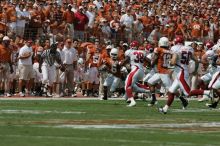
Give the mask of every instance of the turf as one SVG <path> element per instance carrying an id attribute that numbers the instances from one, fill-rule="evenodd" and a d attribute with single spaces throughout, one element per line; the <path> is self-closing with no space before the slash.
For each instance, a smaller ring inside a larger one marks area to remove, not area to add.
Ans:
<path id="1" fill-rule="evenodd" d="M 173 106 L 166 115 L 159 113 L 156 107 L 146 107 L 147 103 L 139 100 L 136 107 L 130 108 L 126 107 L 126 103 L 122 100 L 111 100 L 107 101 L 91 100 L 37 100 L 1 100 L 0 105 L 0 146 L 143 146 L 198 146 L 220 146 L 220 109 L 213 110 L 207 109 L 203 103 L 199 103 L 196 101 L 190 101 L 190 104 L 187 110 L 181 110 L 181 105 L 178 100 L 175 101 Z M 159 104 L 164 105 L 165 101 L 160 101 Z"/>

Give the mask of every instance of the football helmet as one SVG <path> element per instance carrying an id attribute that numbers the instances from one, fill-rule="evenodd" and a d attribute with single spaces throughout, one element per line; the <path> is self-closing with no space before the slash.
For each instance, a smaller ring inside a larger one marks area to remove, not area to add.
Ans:
<path id="1" fill-rule="evenodd" d="M 137 41 L 133 41 L 132 43 L 131 41 L 130 47 L 133 49 L 137 49 L 139 45 L 139 42 Z"/>
<path id="2" fill-rule="evenodd" d="M 111 46 L 113 45 L 108 45 L 106 48 L 106 50 L 114 48 Z"/>
<path id="3" fill-rule="evenodd" d="M 112 48 L 110 52 L 110 56 L 113 60 L 117 60 L 118 58 L 118 54 L 119 50 L 116 48 Z"/>
<path id="4" fill-rule="evenodd" d="M 153 46 L 150 44 L 148 44 L 145 49 L 147 50 L 145 51 L 153 52 L 154 50 Z"/>
<path id="5" fill-rule="evenodd" d="M 214 46 L 214 43 L 211 41 L 207 41 L 205 44 L 205 48 L 209 50 L 213 48 L 212 47 Z"/>
<path id="6" fill-rule="evenodd" d="M 169 39 L 166 37 L 161 37 L 158 44 L 159 47 L 169 47 Z"/>
<path id="7" fill-rule="evenodd" d="M 176 44 L 180 43 L 183 44 L 184 43 L 184 39 L 183 36 L 179 36 L 181 35 L 177 36 L 176 36 L 174 40 L 175 45 Z"/>

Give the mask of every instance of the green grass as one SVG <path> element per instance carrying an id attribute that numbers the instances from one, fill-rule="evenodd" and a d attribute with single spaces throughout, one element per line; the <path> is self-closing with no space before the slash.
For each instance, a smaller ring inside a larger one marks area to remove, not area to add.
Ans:
<path id="1" fill-rule="evenodd" d="M 61 101 L 53 100 L 32 101 L 30 100 L 2 100 L 0 103 L 0 146 L 88 146 L 147 146 L 145 145 L 154 146 L 220 146 L 220 110 L 210 110 L 205 107 L 203 103 L 199 103 L 196 101 L 191 101 L 188 110 L 180 110 L 180 104 L 178 100 L 176 100 L 166 116 L 158 112 L 156 107 L 146 107 L 147 102 L 138 101 L 137 106 L 132 108 L 126 107 L 125 101 L 120 101 L 76 100 Z M 160 105 L 164 105 L 165 101 L 160 101 Z M 190 126 L 184 125 L 186 124 L 193 124 Z M 99 126 L 108 126 L 105 128 Z M 82 127 L 87 125 L 89 127 Z"/>

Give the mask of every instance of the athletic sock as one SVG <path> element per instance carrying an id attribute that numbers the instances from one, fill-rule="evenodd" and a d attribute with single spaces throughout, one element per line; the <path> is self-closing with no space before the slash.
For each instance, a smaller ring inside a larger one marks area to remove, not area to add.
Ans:
<path id="1" fill-rule="evenodd" d="M 168 92 L 168 96 L 167 105 L 168 106 L 170 107 L 174 99 L 175 94 L 171 93 Z"/>
<path id="2" fill-rule="evenodd" d="M 104 99 L 107 99 L 108 95 L 108 87 L 104 86 Z"/>
<path id="3" fill-rule="evenodd" d="M 182 96 L 181 96 L 178 98 L 182 101 L 180 102 L 185 102 L 187 100 Z"/>
<path id="4" fill-rule="evenodd" d="M 169 107 L 170 106 L 166 105 L 163 107 L 163 111 L 166 112 L 167 112 L 167 111 Z"/>
<path id="5" fill-rule="evenodd" d="M 152 101 L 156 101 L 156 97 L 155 93 L 153 93 L 151 94 L 152 98 Z"/>

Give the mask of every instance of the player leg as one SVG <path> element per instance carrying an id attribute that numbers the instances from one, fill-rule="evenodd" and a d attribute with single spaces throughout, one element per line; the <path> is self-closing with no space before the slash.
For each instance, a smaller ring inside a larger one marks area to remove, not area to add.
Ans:
<path id="1" fill-rule="evenodd" d="M 100 85 L 99 83 L 99 97 L 102 99 L 104 96 L 104 89 L 103 85 L 105 81 L 105 80 L 107 77 L 107 73 L 105 72 L 100 72 L 99 81 Z"/>
<path id="2" fill-rule="evenodd" d="M 49 84 L 49 69 L 48 65 L 44 65 L 43 63 L 42 68 L 42 76 L 43 74 L 42 85 L 43 83 L 42 87 L 43 85 L 47 93 L 45 93 L 49 96 L 51 96 L 51 94 L 49 94 L 50 87 Z"/>
<path id="3" fill-rule="evenodd" d="M 178 77 L 181 73 L 181 72 L 177 74 L 177 77 L 172 84 L 168 91 L 167 96 L 168 94 L 168 99 L 166 104 L 163 108 L 159 108 L 159 111 L 165 114 L 166 114 L 169 108 L 172 104 L 174 100 L 175 94 L 180 87 Z"/>
<path id="4" fill-rule="evenodd" d="M 93 72 L 94 78 L 93 76 L 94 79 L 92 91 L 92 95 L 95 97 L 98 97 L 99 83 L 99 76 L 98 78 L 99 74 L 97 67 L 94 67 L 94 74 Z"/>
<path id="5" fill-rule="evenodd" d="M 141 93 L 146 93 L 150 92 L 146 86 L 139 84 L 138 85 L 138 81 L 143 80 L 144 75 L 144 71 L 143 70 L 138 68 L 137 66 L 136 69 L 131 73 L 133 73 L 132 76 L 131 80 L 129 81 L 130 83 L 131 91 L 132 91 L 133 90 L 134 92 Z M 131 96 L 130 100 L 131 102 L 128 106 L 130 107 L 136 105 L 136 102 L 134 100 L 134 96 L 133 98 L 132 92 L 131 92 Z M 129 88 L 127 88 L 128 90 L 129 92 Z"/>
<path id="6" fill-rule="evenodd" d="M 150 86 L 150 90 L 152 99 L 150 103 L 149 102 L 148 106 L 152 106 L 157 102 L 155 92 L 155 87 L 156 83 L 158 83 L 161 79 L 159 73 L 157 73 L 153 75 L 148 81 L 148 85 Z"/>
<path id="7" fill-rule="evenodd" d="M 219 96 L 220 98 L 220 89 L 219 91 L 220 87 L 220 72 L 216 72 L 213 76 L 212 80 L 210 82 L 208 88 L 213 90 L 213 95 L 216 94 L 218 95 L 218 100 L 213 103 L 210 105 L 208 106 L 211 108 L 216 108 L 218 103 L 220 99 Z"/>
<path id="8" fill-rule="evenodd" d="M 199 79 L 198 84 L 200 85 L 200 89 L 207 91 L 208 91 L 208 86 L 207 86 L 211 80 L 213 75 L 214 74 L 208 73 L 204 75 Z M 200 102 L 205 101 L 209 99 L 209 96 L 206 94 L 208 93 L 204 94 L 203 93 L 202 99 L 201 97 L 198 101 Z"/>
<path id="9" fill-rule="evenodd" d="M 134 102 L 133 94 L 132 83 L 134 83 L 133 78 L 135 74 L 140 69 L 137 67 L 133 67 L 131 71 L 128 75 L 125 82 L 125 97 L 129 102 L 130 100 L 130 104 L 128 105 L 133 106 L 137 105 L 136 104 L 135 100 Z"/>
<path id="10" fill-rule="evenodd" d="M 113 83 L 113 79 L 112 75 L 109 74 L 105 80 L 103 85 L 104 91 L 104 97 L 101 99 L 106 100 L 107 100 L 108 96 L 108 90 L 112 83 Z"/>
<path id="11" fill-rule="evenodd" d="M 57 84 L 54 84 L 56 80 L 56 69 L 55 65 L 51 66 L 50 66 L 48 70 L 49 78 L 49 86 L 51 87 L 50 92 L 51 95 L 55 96 L 55 91 L 56 87 L 55 89 L 56 85 Z"/>
<path id="12" fill-rule="evenodd" d="M 93 84 L 95 81 L 94 77 L 95 77 L 94 67 L 90 67 L 92 68 L 89 68 L 88 73 L 88 78 L 87 89 L 85 97 L 86 96 L 90 96 L 92 94 Z"/>

